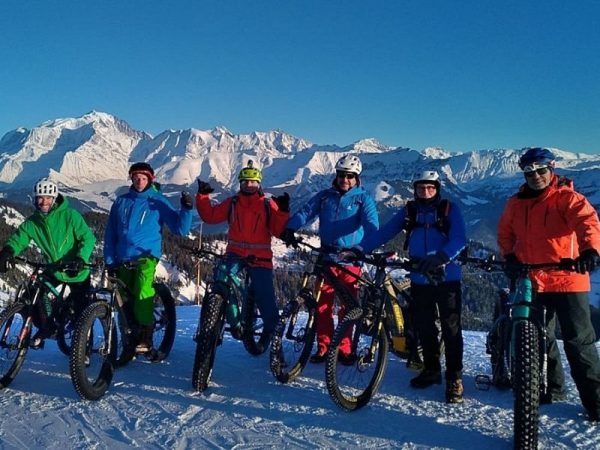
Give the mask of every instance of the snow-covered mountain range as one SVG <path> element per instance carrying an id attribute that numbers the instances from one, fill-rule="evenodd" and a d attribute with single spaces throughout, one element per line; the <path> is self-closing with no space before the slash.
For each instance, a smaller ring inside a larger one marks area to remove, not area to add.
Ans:
<path id="1" fill-rule="evenodd" d="M 146 161 L 154 167 L 159 181 L 167 193 L 187 189 L 195 190 L 193 183 L 197 177 L 210 181 L 219 193 L 228 193 L 236 188 L 238 171 L 251 159 L 263 170 L 265 191 L 276 194 L 287 190 L 292 196 L 292 210 L 303 203 L 315 192 L 331 184 L 335 161 L 344 153 L 359 154 L 364 166 L 361 182 L 380 202 L 384 220 L 396 207 L 412 197 L 411 181 L 413 174 L 426 168 L 438 169 L 443 179 L 444 194 L 461 205 L 464 211 L 471 237 L 486 241 L 494 234 L 498 216 L 507 197 L 516 190 L 522 179 L 517 163 L 520 152 L 515 149 L 492 149 L 460 153 L 450 153 L 438 148 L 414 149 L 386 146 L 373 139 L 365 139 L 348 146 L 318 145 L 278 130 L 236 135 L 222 127 L 206 130 L 167 130 L 154 137 L 143 131 L 135 130 L 124 121 L 106 113 L 93 111 L 80 117 L 50 120 L 30 130 L 21 128 L 6 133 L 0 141 L 0 190 L 3 197 L 16 201 L 26 201 L 32 185 L 38 178 L 47 176 L 57 182 L 81 209 L 108 210 L 116 193 L 127 184 L 127 170 L 132 162 Z M 587 195 L 597 208 L 600 204 L 600 155 L 577 154 L 553 148 L 557 156 L 557 165 L 561 172 L 573 178 L 578 189 Z"/>

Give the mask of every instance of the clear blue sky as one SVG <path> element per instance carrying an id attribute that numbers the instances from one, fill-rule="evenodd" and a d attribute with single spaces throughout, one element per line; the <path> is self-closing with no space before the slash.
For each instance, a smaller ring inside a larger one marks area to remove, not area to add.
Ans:
<path id="1" fill-rule="evenodd" d="M 419 149 L 436 145 L 451 151 L 468 151 L 486 148 L 520 148 L 526 146 L 550 146 L 578 152 L 600 153 L 600 1 L 427 0 L 353 1 L 305 0 L 135 1 L 7 0 L 0 2 L 0 135 L 19 126 L 33 127 L 48 119 L 79 116 L 93 109 L 114 114 L 139 129 L 155 134 L 167 129 L 226 127 L 235 133 L 280 129 L 316 143 L 345 145 L 371 136 L 388 145 Z"/>

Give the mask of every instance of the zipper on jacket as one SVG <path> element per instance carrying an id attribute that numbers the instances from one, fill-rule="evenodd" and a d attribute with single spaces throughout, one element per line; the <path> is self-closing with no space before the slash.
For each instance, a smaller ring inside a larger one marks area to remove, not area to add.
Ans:
<path id="1" fill-rule="evenodd" d="M 146 211 L 144 211 L 141 218 L 140 223 L 140 225 L 143 224 L 144 218 L 145 220 Z"/>

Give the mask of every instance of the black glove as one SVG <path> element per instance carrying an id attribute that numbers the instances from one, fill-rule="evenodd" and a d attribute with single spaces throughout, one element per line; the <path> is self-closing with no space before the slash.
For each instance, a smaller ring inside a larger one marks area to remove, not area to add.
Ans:
<path id="1" fill-rule="evenodd" d="M 290 197 L 288 193 L 284 192 L 284 194 L 280 196 L 276 197 L 273 198 L 273 199 L 277 205 L 280 211 L 285 212 L 289 212 L 289 207 Z"/>
<path id="2" fill-rule="evenodd" d="M 198 187 L 198 193 L 201 194 L 209 194 L 213 192 L 214 192 L 214 190 L 210 185 L 208 182 L 201 181 L 200 179 L 197 179 Z"/>
<path id="3" fill-rule="evenodd" d="M 11 247 L 4 247 L 0 252 L 0 273 L 5 273 L 13 266 L 13 262 L 14 252 Z"/>
<path id="4" fill-rule="evenodd" d="M 188 192 L 184 190 L 181 194 L 181 200 L 180 198 L 181 207 L 189 210 L 193 208 L 193 199 L 192 195 Z"/>
<path id="5" fill-rule="evenodd" d="M 294 245 L 297 241 L 294 230 L 290 228 L 286 228 L 281 234 L 279 237 L 286 245 L 288 247 Z"/>
<path id="6" fill-rule="evenodd" d="M 591 248 L 585 250 L 581 252 L 580 256 L 575 260 L 575 269 L 577 273 L 583 274 L 587 272 L 591 272 L 595 270 L 600 264 L 600 258 L 598 253 L 595 249 Z"/>
<path id="7" fill-rule="evenodd" d="M 425 273 L 430 272 L 448 263 L 449 259 L 447 255 L 443 251 L 438 251 L 435 255 L 428 255 L 421 259 L 417 267 L 417 271 L 421 273 Z"/>
<path id="8" fill-rule="evenodd" d="M 516 279 L 520 274 L 522 270 L 522 263 L 518 259 L 514 253 L 509 253 L 504 256 L 505 261 L 504 268 L 504 272 L 506 276 L 510 279 Z"/>
<path id="9" fill-rule="evenodd" d="M 78 275 L 80 271 L 84 268 L 86 263 L 85 262 L 81 257 L 78 256 L 70 262 L 66 264 L 68 264 L 68 267 L 63 271 L 70 277 L 74 277 Z"/>

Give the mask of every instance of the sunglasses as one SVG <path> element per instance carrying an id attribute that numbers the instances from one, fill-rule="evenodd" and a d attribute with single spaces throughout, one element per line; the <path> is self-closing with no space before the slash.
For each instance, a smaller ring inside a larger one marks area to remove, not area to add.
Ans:
<path id="1" fill-rule="evenodd" d="M 344 172 L 337 172 L 337 177 L 339 178 L 352 179 L 356 178 L 356 174 L 352 173 Z"/>
<path id="2" fill-rule="evenodd" d="M 527 177 L 532 177 L 536 174 L 540 175 L 544 175 L 547 174 L 550 169 L 547 167 L 543 167 L 530 171 L 524 172 L 524 175 Z"/>

